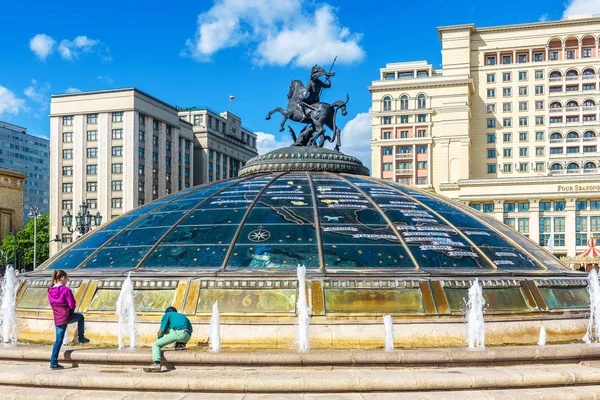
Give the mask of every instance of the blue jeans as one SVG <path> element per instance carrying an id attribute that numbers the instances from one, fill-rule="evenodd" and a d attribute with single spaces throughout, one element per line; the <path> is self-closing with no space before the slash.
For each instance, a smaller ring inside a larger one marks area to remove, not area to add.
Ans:
<path id="1" fill-rule="evenodd" d="M 84 316 L 79 313 L 75 313 L 69 322 L 65 325 L 56 326 L 56 341 L 53 347 L 50 364 L 51 367 L 58 365 L 58 358 L 61 347 L 63 343 L 65 332 L 68 324 L 77 322 L 78 334 L 78 341 L 83 342 L 85 338 L 84 333 Z"/>

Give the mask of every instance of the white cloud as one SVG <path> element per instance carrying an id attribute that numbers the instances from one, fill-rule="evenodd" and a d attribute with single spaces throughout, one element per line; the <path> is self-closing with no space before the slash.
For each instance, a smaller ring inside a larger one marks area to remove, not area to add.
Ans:
<path id="1" fill-rule="evenodd" d="M 83 92 L 79 89 L 74 87 L 70 87 L 66 89 L 66 93 L 76 93 Z"/>
<path id="2" fill-rule="evenodd" d="M 583 15 L 600 15 L 600 1 L 596 0 L 570 0 L 563 14 L 563 18 L 566 18 L 570 16 Z"/>
<path id="3" fill-rule="evenodd" d="M 348 121 L 342 130 L 341 137 L 341 151 L 345 154 L 359 158 L 365 166 L 371 169 L 371 148 L 372 132 L 371 109 L 366 112 L 357 114 L 352 120 Z"/>
<path id="4" fill-rule="evenodd" d="M 54 50 L 56 42 L 53 38 L 45 34 L 37 34 L 30 40 L 29 47 L 41 60 L 45 60 Z"/>
<path id="5" fill-rule="evenodd" d="M 62 58 L 67 60 L 71 60 L 79 57 L 80 52 L 88 53 L 93 51 L 101 42 L 98 40 L 92 39 L 85 36 L 77 36 L 74 40 L 70 41 L 65 39 L 61 41 L 58 47 L 58 50 Z"/>
<path id="6" fill-rule="evenodd" d="M 42 104 L 46 104 L 49 102 L 48 96 L 48 92 L 50 88 L 50 83 L 38 84 L 37 80 L 33 79 L 31 81 L 31 85 L 27 87 L 24 91 L 25 96 L 26 96 L 31 100 L 37 103 Z"/>
<path id="7" fill-rule="evenodd" d="M 257 136 L 257 150 L 259 154 L 264 154 L 276 149 L 287 147 L 291 146 L 293 142 L 291 137 L 287 140 L 278 140 L 273 134 L 262 132 L 256 132 Z"/>
<path id="8" fill-rule="evenodd" d="M 340 25 L 333 8 L 328 5 L 313 6 L 313 2 L 309 0 L 217 0 L 212 8 L 198 16 L 198 27 L 195 37 L 186 41 L 187 50 L 181 53 L 202 61 L 209 61 L 212 55 L 222 49 L 231 48 L 243 43 L 249 45 L 254 55 L 254 62 L 260 65 L 282 65 L 293 64 L 299 66 L 311 66 L 317 63 L 330 62 L 336 54 L 340 63 L 350 63 L 360 61 L 364 58 L 364 51 L 359 44 L 362 35 L 351 33 L 349 29 Z"/>
<path id="9" fill-rule="evenodd" d="M 0 86 L 0 117 L 4 114 L 12 114 L 17 115 L 21 111 L 26 111 L 25 100 L 17 97 L 14 93 L 5 87 Z"/>
<path id="10" fill-rule="evenodd" d="M 104 75 L 99 75 L 95 78 L 99 80 L 104 84 L 110 86 L 112 86 L 113 82 L 113 80 L 110 76 Z"/>
<path id="11" fill-rule="evenodd" d="M 549 17 L 548 13 L 546 13 L 542 14 L 539 18 L 539 22 L 546 22 L 548 21 L 548 17 Z"/>

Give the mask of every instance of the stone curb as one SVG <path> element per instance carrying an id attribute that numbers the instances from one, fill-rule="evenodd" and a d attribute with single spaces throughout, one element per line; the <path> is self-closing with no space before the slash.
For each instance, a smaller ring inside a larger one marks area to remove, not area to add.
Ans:
<path id="1" fill-rule="evenodd" d="M 537 366 L 494 368 L 459 368 L 446 370 L 434 369 L 401 370 L 395 369 L 372 370 L 358 369 L 275 369 L 267 371 L 250 369 L 228 368 L 193 370 L 178 370 L 157 374 L 145 374 L 139 370 L 120 371 L 116 370 L 99 370 L 91 368 L 76 368 L 59 371 L 51 371 L 45 368 L 15 365 L 8 370 L 0 370 L 0 386 L 14 386 L 93 390 L 195 392 L 238 393 L 329 393 L 398 392 L 484 390 L 503 390 L 548 387 L 558 387 L 600 384 L 600 368 L 591 368 L 574 365 L 554 366 Z"/>
<path id="2" fill-rule="evenodd" d="M 535 363 L 540 364 L 571 363 L 600 360 L 600 345 L 555 345 L 546 347 L 532 346 L 486 348 L 484 349 L 443 349 L 383 351 L 363 351 L 351 350 L 311 351 L 304 353 L 288 351 L 237 351 L 214 353 L 207 351 L 188 350 L 183 352 L 167 350 L 163 353 L 165 362 L 170 364 L 192 366 L 220 365 L 225 366 L 268 366 L 272 365 L 296 367 L 311 366 L 342 366 L 365 367 L 371 366 L 418 367 L 434 366 L 438 367 L 461 366 L 514 365 Z M 128 365 L 146 365 L 150 357 L 150 349 L 127 350 L 81 347 L 71 347 L 64 351 L 62 359 L 66 362 L 85 364 Z M 0 352 L 0 362 L 15 360 L 30 362 L 47 362 L 51 351 L 51 346 L 18 346 L 2 348 Z"/>

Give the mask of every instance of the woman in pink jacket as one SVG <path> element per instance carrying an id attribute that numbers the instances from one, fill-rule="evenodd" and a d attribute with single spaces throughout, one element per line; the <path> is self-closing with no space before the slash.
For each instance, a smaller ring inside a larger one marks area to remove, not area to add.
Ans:
<path id="1" fill-rule="evenodd" d="M 61 369 L 64 367 L 58 364 L 58 356 L 63 342 L 66 329 L 68 324 L 77 322 L 78 326 L 78 342 L 81 344 L 89 343 L 89 339 L 85 338 L 84 333 L 84 316 L 79 313 L 75 313 L 76 302 L 72 292 L 66 285 L 68 280 L 66 271 L 61 270 L 55 270 L 53 274 L 50 288 L 48 290 L 48 300 L 53 311 L 56 329 L 56 341 L 53 348 L 50 364 L 50 369 Z"/>

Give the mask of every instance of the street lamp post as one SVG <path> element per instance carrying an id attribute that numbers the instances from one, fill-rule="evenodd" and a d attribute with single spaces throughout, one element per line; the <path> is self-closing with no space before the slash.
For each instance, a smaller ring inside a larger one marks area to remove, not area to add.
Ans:
<path id="1" fill-rule="evenodd" d="M 102 217 L 99 211 L 94 215 L 90 214 L 88 205 L 84 202 L 80 206 L 80 210 L 75 217 L 75 221 L 76 223 L 75 227 L 72 227 L 73 217 L 69 210 L 63 217 L 63 226 L 66 226 L 70 233 L 78 232 L 80 235 L 84 235 L 92 229 L 92 226 L 100 226 L 102 219 Z"/>
<path id="2" fill-rule="evenodd" d="M 34 247 L 33 266 L 33 270 L 35 270 L 37 265 L 37 219 L 42 216 L 42 214 L 39 207 L 35 206 L 30 206 L 29 218 L 30 217 L 34 219 Z"/>

